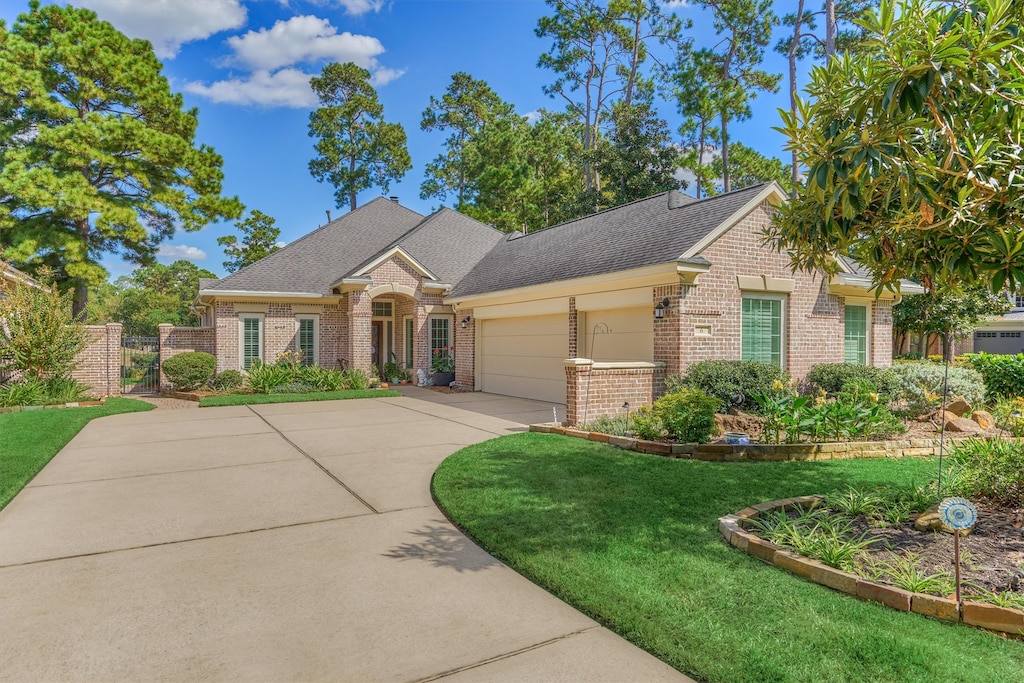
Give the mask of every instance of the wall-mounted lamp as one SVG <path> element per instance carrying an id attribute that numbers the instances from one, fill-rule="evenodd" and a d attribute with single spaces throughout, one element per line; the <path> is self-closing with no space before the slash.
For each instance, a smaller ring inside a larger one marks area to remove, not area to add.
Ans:
<path id="1" fill-rule="evenodd" d="M 666 297 L 659 303 L 655 307 L 654 311 L 654 315 L 656 319 L 664 319 L 665 312 L 668 308 L 670 303 L 669 299 Z"/>
<path id="2" fill-rule="evenodd" d="M 462 329 L 466 329 L 468 324 L 471 320 L 471 316 L 467 316 L 461 321 L 460 325 Z"/>

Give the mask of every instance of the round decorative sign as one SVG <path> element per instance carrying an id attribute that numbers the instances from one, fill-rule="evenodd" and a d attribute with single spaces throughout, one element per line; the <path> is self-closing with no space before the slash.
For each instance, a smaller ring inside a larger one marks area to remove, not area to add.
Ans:
<path id="1" fill-rule="evenodd" d="M 974 526 L 977 516 L 976 508 L 966 499 L 959 497 L 952 497 L 944 499 L 939 505 L 938 512 L 944 523 L 956 530 L 963 530 L 972 528 Z"/>

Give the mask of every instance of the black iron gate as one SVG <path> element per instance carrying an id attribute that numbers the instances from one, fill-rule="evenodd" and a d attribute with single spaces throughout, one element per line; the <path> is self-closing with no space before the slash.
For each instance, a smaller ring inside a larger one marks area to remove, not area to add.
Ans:
<path id="1" fill-rule="evenodd" d="M 159 389 L 159 337 L 122 337 L 121 354 L 121 384 L 122 394 L 145 394 L 156 393 Z"/>

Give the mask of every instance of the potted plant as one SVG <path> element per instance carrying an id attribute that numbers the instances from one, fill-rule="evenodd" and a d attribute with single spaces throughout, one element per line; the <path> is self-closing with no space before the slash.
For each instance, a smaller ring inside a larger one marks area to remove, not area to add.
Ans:
<path id="1" fill-rule="evenodd" d="M 448 386 L 455 380 L 455 364 L 451 347 L 445 347 L 434 350 L 431 362 L 432 379 L 436 386 Z"/>
<path id="2" fill-rule="evenodd" d="M 382 368 L 382 374 L 384 379 L 393 384 L 398 384 L 402 376 L 402 373 L 395 362 L 386 362 Z"/>

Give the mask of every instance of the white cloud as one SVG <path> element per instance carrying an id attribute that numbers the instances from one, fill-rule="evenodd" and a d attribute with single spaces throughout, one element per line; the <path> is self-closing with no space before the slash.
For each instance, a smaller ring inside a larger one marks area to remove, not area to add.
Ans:
<path id="1" fill-rule="evenodd" d="M 336 28 L 326 19 L 306 15 L 293 17 L 285 21 L 277 21 L 271 28 L 248 32 L 243 35 L 230 37 L 227 42 L 235 54 L 230 61 L 243 64 L 255 70 L 270 70 L 302 62 L 313 62 L 326 59 L 341 62 L 353 62 L 369 70 L 376 66 L 376 57 L 384 52 L 384 47 L 377 38 L 345 32 L 338 34 Z"/>
<path id="2" fill-rule="evenodd" d="M 192 261 L 204 261 L 207 257 L 206 252 L 196 247 L 183 244 L 178 245 L 166 244 L 161 244 L 157 252 L 157 257 L 173 261 L 182 259 Z"/>
<path id="3" fill-rule="evenodd" d="M 166 60 L 176 56 L 181 45 L 191 41 L 204 39 L 218 32 L 245 26 L 247 13 L 240 0 L 71 0 L 76 4 L 96 11 L 99 18 L 109 22 L 129 37 L 150 40 L 157 56 Z"/>
<path id="4" fill-rule="evenodd" d="M 248 32 L 243 35 L 231 37 L 226 41 L 234 54 L 222 60 L 222 64 L 232 64 L 249 69 L 251 73 L 211 83 L 191 82 L 184 84 L 183 89 L 216 102 L 246 105 L 301 107 L 316 106 L 317 100 L 309 84 L 312 75 L 293 66 L 302 63 L 318 63 L 326 61 L 353 62 L 371 71 L 373 86 L 382 86 L 403 75 L 405 70 L 380 66 L 376 57 L 384 52 L 383 44 L 374 37 L 338 31 L 327 19 L 305 15 L 274 23 L 272 27 Z"/>
<path id="5" fill-rule="evenodd" d="M 384 0 L 338 0 L 338 4 L 344 7 L 348 14 L 359 16 L 371 11 L 378 13 L 384 4 Z"/>
<path id="6" fill-rule="evenodd" d="M 281 248 L 285 247 L 288 243 L 284 241 L 277 241 L 275 244 L 276 247 L 280 249 Z"/>
<path id="7" fill-rule="evenodd" d="M 214 102 L 244 105 L 279 106 L 294 107 L 308 107 L 316 105 L 317 99 L 309 84 L 310 75 L 297 69 L 287 68 L 272 73 L 264 70 L 254 72 L 246 77 L 213 82 L 208 85 L 200 82 L 191 82 L 184 85 L 186 91 L 202 96 Z"/>
<path id="8" fill-rule="evenodd" d="M 524 115 L 524 117 L 528 123 L 532 124 L 539 120 L 542 116 L 539 111 L 534 110 L 529 112 Z"/>

